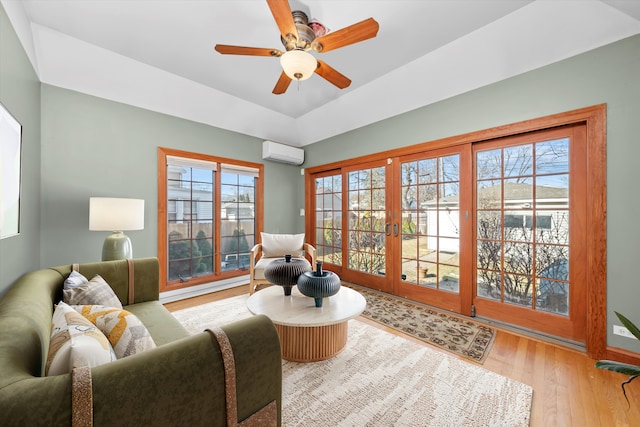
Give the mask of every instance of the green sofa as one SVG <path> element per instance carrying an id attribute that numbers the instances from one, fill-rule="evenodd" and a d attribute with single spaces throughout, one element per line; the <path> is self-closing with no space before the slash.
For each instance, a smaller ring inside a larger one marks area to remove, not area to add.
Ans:
<path id="1" fill-rule="evenodd" d="M 148 329 L 157 347 L 92 369 L 93 421 L 95 426 L 200 426 L 226 426 L 224 372 L 220 348 L 215 338 L 208 332 L 190 335 L 159 301 L 159 267 L 157 258 L 133 259 L 133 301 L 129 301 L 129 264 L 126 260 L 81 264 L 78 271 L 89 279 L 98 273 L 109 283 L 126 309 L 138 317 Z M 63 282 L 73 268 L 69 265 L 26 273 L 14 283 L 0 301 L 0 412 L 3 426 L 71 426 L 72 414 L 72 393 L 71 374 L 44 377 L 44 369 L 49 346 L 53 305 L 62 299 Z M 279 426 L 281 422 L 282 371 L 279 340 L 273 324 L 263 315 L 222 326 L 233 348 L 236 370 L 238 420 L 243 420 L 271 402 L 276 400 Z"/>

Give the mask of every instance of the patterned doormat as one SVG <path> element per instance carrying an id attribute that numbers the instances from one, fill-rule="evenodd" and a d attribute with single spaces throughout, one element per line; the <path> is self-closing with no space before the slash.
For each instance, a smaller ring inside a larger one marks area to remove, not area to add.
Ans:
<path id="1" fill-rule="evenodd" d="M 361 293 L 367 301 L 367 306 L 362 316 L 460 356 L 478 363 L 483 363 L 489 353 L 495 338 L 496 330 L 469 320 L 431 309 L 419 303 L 415 303 L 405 299 L 349 283 L 341 282 L 345 286 L 351 287 Z"/>

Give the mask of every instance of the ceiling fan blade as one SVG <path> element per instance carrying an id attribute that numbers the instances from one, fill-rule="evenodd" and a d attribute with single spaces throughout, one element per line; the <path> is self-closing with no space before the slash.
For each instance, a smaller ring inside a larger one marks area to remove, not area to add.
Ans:
<path id="1" fill-rule="evenodd" d="M 215 46 L 215 50 L 222 54 L 244 55 L 255 56 L 270 56 L 277 57 L 281 56 L 283 52 L 277 49 L 265 48 L 245 47 L 241 46 L 223 45 L 218 44 Z"/>
<path id="2" fill-rule="evenodd" d="M 379 23 L 372 18 L 369 18 L 360 22 L 320 37 L 315 40 L 312 44 L 312 48 L 318 52 L 324 53 L 332 50 L 352 44 L 372 38 L 376 36 L 379 28 Z"/>
<path id="3" fill-rule="evenodd" d="M 334 85 L 341 89 L 343 89 L 347 87 L 351 84 L 351 80 L 345 76 L 322 61 L 318 59 L 318 66 L 314 73 L 319 75 Z"/>
<path id="4" fill-rule="evenodd" d="M 291 9 L 287 0 L 266 0 L 282 36 L 286 40 L 290 40 L 292 35 L 296 40 L 298 37 L 298 32 L 293 18 Z"/>
<path id="5" fill-rule="evenodd" d="M 284 72 L 282 72 L 280 77 L 274 88 L 272 93 L 277 95 L 285 93 L 292 80 L 292 79 L 287 76 Z"/>

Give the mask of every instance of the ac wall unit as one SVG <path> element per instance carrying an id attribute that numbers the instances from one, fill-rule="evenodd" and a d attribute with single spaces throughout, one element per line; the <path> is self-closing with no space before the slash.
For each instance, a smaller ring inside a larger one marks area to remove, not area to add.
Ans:
<path id="1" fill-rule="evenodd" d="M 263 154 L 262 156 L 263 160 L 268 160 L 291 164 L 300 165 L 304 162 L 304 150 L 302 149 L 270 141 L 263 141 Z"/>

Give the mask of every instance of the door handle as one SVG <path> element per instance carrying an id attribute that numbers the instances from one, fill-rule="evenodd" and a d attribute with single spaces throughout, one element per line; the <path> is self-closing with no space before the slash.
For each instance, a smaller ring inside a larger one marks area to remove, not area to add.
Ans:
<path id="1" fill-rule="evenodd" d="M 399 228 L 397 223 L 394 223 L 393 227 L 394 229 L 394 236 L 398 237 Z"/>
<path id="2" fill-rule="evenodd" d="M 391 225 L 388 221 L 385 225 L 385 234 L 388 236 L 390 236 L 391 232 L 390 231 L 390 227 Z"/>

